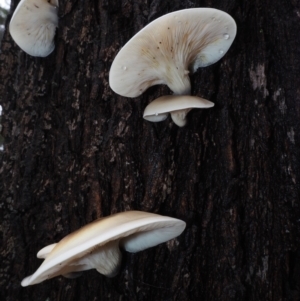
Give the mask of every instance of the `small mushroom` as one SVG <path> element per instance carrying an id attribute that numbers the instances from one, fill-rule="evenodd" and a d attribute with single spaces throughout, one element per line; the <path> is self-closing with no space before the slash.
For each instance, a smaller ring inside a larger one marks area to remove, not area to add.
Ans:
<path id="1" fill-rule="evenodd" d="M 171 117 L 175 124 L 182 127 L 186 124 L 186 116 L 191 109 L 196 108 L 210 108 L 214 106 L 214 103 L 202 98 L 193 96 L 181 95 L 169 95 L 160 97 L 153 101 L 146 107 L 144 111 L 143 118 L 149 121 L 154 122 L 159 122 L 165 120 L 170 112 Z"/>
<path id="2" fill-rule="evenodd" d="M 48 56 L 55 48 L 54 39 L 56 29 L 58 26 L 58 16 L 57 14 L 58 0 L 21 0 L 14 13 L 10 22 L 9 29 L 11 36 L 20 48 L 31 56 L 44 57 Z"/>
<path id="3" fill-rule="evenodd" d="M 150 86 L 160 84 L 166 84 L 176 94 L 184 95 L 189 95 L 191 91 L 189 73 L 194 72 L 200 67 L 204 67 L 214 63 L 223 57 L 231 45 L 236 35 L 236 24 L 232 17 L 226 13 L 217 9 L 207 8 L 193 8 L 178 11 L 162 16 L 149 24 L 139 32 L 120 50 L 112 64 L 109 76 L 109 83 L 113 91 L 123 96 L 130 97 L 136 97 L 140 95 Z"/>
<path id="4" fill-rule="evenodd" d="M 57 276 L 62 275 L 68 278 L 74 278 L 80 275 L 82 270 L 83 271 L 95 268 L 98 272 L 106 276 L 111 277 L 115 276 L 119 270 L 121 262 L 121 257 L 120 246 L 129 252 L 137 252 L 160 244 L 176 237 L 181 234 L 185 227 L 185 222 L 177 219 L 146 212 L 136 211 L 127 211 L 97 220 L 68 235 L 56 244 L 52 244 L 44 248 L 38 252 L 37 256 L 45 259 L 41 265 L 34 274 L 23 279 L 21 285 L 24 286 L 32 285 Z"/>
<path id="5" fill-rule="evenodd" d="M 49 245 L 40 250 L 37 254 L 37 258 L 44 259 L 45 259 L 57 244 L 58 243 L 54 243 L 54 244 Z"/>

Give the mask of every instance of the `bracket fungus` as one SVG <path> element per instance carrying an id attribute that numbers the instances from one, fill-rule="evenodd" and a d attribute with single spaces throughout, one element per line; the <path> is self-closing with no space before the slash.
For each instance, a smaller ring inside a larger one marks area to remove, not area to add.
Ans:
<path id="1" fill-rule="evenodd" d="M 144 111 L 143 118 L 149 121 L 154 122 L 159 122 L 165 120 L 170 112 L 171 117 L 175 124 L 181 127 L 186 124 L 186 116 L 191 109 L 196 108 L 210 108 L 214 106 L 214 103 L 202 98 L 194 96 L 182 95 L 169 95 L 160 97 L 153 101 L 146 107 Z"/>
<path id="2" fill-rule="evenodd" d="M 125 46 L 120 50 L 112 64 L 109 76 L 109 80 L 110 86 L 114 92 L 123 96 L 130 97 L 136 97 L 142 94 L 148 87 L 159 84 L 166 84 L 176 94 L 187 95 L 191 94 L 191 86 L 189 77 L 189 73 L 194 72 L 200 67 L 204 67 L 213 64 L 223 57 L 230 47 L 236 35 L 236 24 L 232 17 L 223 11 L 211 8 L 193 8 L 173 12 L 163 16 L 155 20 L 146 26 L 127 42 Z"/>
<path id="3" fill-rule="evenodd" d="M 186 223 L 178 219 L 140 211 L 128 211 L 99 219 L 66 236 L 59 243 L 49 245 L 38 252 L 37 256 L 45 259 L 41 265 L 34 274 L 23 279 L 21 285 L 24 286 L 32 285 L 57 276 L 62 275 L 68 278 L 75 278 L 83 271 L 95 268 L 100 273 L 106 276 L 111 277 L 115 276 L 119 270 L 122 256 L 120 251 L 120 247 L 124 248 L 126 251 L 135 253 L 167 241 L 176 237 L 182 233 L 185 228 Z"/>
<path id="4" fill-rule="evenodd" d="M 31 56 L 44 57 L 48 56 L 55 48 L 54 39 L 56 29 L 58 26 L 58 16 L 57 14 L 58 0 L 21 0 L 13 14 L 9 27 L 10 34 L 18 46 L 24 51 Z"/>

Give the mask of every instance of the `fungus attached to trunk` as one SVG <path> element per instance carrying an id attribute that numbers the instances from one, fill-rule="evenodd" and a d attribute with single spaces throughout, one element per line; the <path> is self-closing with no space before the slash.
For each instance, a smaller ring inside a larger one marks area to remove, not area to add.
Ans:
<path id="1" fill-rule="evenodd" d="M 14 13 L 10 22 L 9 29 L 11 36 L 20 48 L 31 56 L 44 57 L 48 56 L 55 48 L 54 39 L 56 29 L 58 26 L 58 19 L 57 12 L 58 0 L 53 0 L 49 1 L 45 0 L 21 0 Z"/>
<path id="2" fill-rule="evenodd" d="M 216 9 L 208 8 L 195 8 L 177 11 L 163 16 L 155 20 L 149 24 L 134 36 L 118 53 L 110 69 L 109 80 L 110 86 L 114 92 L 127 97 L 136 97 L 140 95 L 150 86 L 160 84 L 166 84 L 176 94 L 184 95 L 189 95 L 191 91 L 189 73 L 194 72 L 200 67 L 204 67 L 216 62 L 225 55 L 234 40 L 236 33 L 236 26 L 235 22 L 231 16 L 224 12 Z"/>
<path id="3" fill-rule="evenodd" d="M 33 275 L 26 277 L 20 285 L 25 286 L 36 284 L 48 279 L 61 275 L 70 278 L 74 278 L 80 275 L 83 270 L 95 269 L 100 273 L 108 277 L 113 277 L 118 273 L 121 262 L 121 253 L 119 247 L 123 248 L 129 252 L 137 252 L 160 244 L 176 237 L 181 234 L 185 227 L 185 222 L 177 219 L 146 212 L 136 211 L 127 211 L 97 220 L 68 235 L 56 244 L 52 244 L 39 251 L 37 255 L 38 258 L 46 258 L 42 264 Z"/>
<path id="4" fill-rule="evenodd" d="M 191 109 L 196 108 L 210 108 L 214 106 L 214 103 L 202 98 L 193 96 L 181 95 L 171 95 L 167 96 L 163 96 L 153 101 L 146 107 L 144 111 L 143 118 L 149 121 L 154 122 L 159 122 L 165 120 L 170 112 L 171 117 L 175 124 L 182 127 L 186 124 L 186 116 Z"/>

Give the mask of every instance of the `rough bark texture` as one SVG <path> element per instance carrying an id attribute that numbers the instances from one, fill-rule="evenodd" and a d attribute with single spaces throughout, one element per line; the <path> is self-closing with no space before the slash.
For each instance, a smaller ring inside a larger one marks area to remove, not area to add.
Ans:
<path id="1" fill-rule="evenodd" d="M 30 57 L 20 50 L 6 31 L 1 47 L 0 64 L 0 103 L 3 107 L 2 132 L 5 139 L 5 148 L 0 158 L 1 198 L 0 300 L 49 300 L 233 300 L 300 301 L 300 211 L 299 207 L 300 155 L 299 141 L 300 125 L 300 6 L 297 0 L 226 0 L 222 1 L 170 0 L 60 0 L 60 23 L 56 38 L 56 50 L 45 59 Z M 166 86 L 151 87 L 141 97 L 134 99 L 120 97 L 110 90 L 108 80 L 110 66 L 119 49 L 138 31 L 155 18 L 172 11 L 191 7 L 213 7 L 229 12 L 237 22 L 238 32 L 232 47 L 222 60 L 212 66 L 198 70 L 191 78 L 193 95 L 201 96 L 214 102 L 215 108 L 208 110 L 194 110 L 189 114 L 187 127 L 179 128 L 169 120 L 156 124 L 143 121 L 142 114 L 145 106 L 156 97 L 171 93 Z M 86 271 L 82 277 L 72 280 L 59 277 L 34 286 L 23 288 L 19 284 L 25 276 L 33 273 L 42 262 L 35 257 L 38 250 L 95 219 L 113 213 L 133 209 L 154 212 L 183 219 L 188 223 L 185 232 L 174 241 L 136 254 L 124 253 L 122 268 L 118 276 L 109 280 L 95 271 Z"/>

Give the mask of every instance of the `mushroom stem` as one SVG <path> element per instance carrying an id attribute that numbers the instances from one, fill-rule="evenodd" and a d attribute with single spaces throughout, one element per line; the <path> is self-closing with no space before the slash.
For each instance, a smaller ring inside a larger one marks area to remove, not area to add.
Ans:
<path id="1" fill-rule="evenodd" d="M 78 262 L 79 265 L 84 265 L 89 267 L 84 269 L 96 269 L 100 273 L 108 277 L 114 277 L 118 273 L 121 263 L 122 256 L 121 252 L 119 248 L 119 240 L 115 240 L 108 243 L 103 246 L 99 247 L 96 246 L 93 250 L 90 250 L 88 254 L 80 260 Z"/>
<path id="2" fill-rule="evenodd" d="M 189 72 L 183 68 L 184 69 L 180 71 L 174 68 L 173 67 L 172 71 L 172 75 L 168 75 L 167 79 L 168 78 L 172 78 L 172 80 L 166 82 L 169 87 L 174 93 L 176 95 L 190 95 L 191 93 L 191 85 L 189 75 L 188 77 Z"/>
<path id="3" fill-rule="evenodd" d="M 182 127 L 186 125 L 187 119 L 186 121 L 186 116 L 191 109 L 192 108 L 188 108 L 188 109 L 179 110 L 170 112 L 171 116 L 172 119 L 174 123 L 180 127 Z"/>

